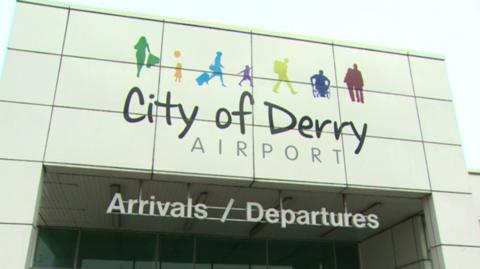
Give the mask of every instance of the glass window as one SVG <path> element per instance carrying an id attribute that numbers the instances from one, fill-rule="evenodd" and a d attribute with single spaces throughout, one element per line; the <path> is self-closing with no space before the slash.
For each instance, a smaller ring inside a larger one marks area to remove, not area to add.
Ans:
<path id="1" fill-rule="evenodd" d="M 155 258 L 156 236 L 153 234 L 127 233 L 113 232 L 91 231 L 82 231 L 81 235 L 78 265 L 79 268 L 98 269 L 155 269 Z"/>
<path id="2" fill-rule="evenodd" d="M 159 255 L 160 269 L 193 269 L 193 254 L 194 242 L 193 237 L 189 236 L 160 236 L 159 247 Z"/>
<path id="3" fill-rule="evenodd" d="M 40 229 L 38 236 L 36 252 L 34 258 L 34 266 L 38 267 L 73 268 L 74 264 L 75 251 L 78 231 L 69 230 Z"/>
<path id="4" fill-rule="evenodd" d="M 266 269 L 266 240 L 249 240 L 225 238 L 197 238 L 196 254 L 196 269 Z"/>
<path id="5" fill-rule="evenodd" d="M 197 237 L 178 235 L 159 235 L 157 248 L 157 235 L 150 233 L 117 232 L 105 231 L 81 231 L 77 267 L 84 269 L 194 269 L 249 269 L 267 269 L 267 259 L 270 269 L 359 269 L 358 249 L 356 243 L 346 242 L 337 243 L 329 242 L 269 240 L 267 249 L 267 241 L 260 239 L 245 239 L 210 237 Z M 34 268 L 73 268 L 77 245 L 78 231 L 55 229 L 40 229 L 34 260 Z"/>
<path id="6" fill-rule="evenodd" d="M 331 243 L 300 241 L 279 241 L 273 240 L 269 242 L 269 248 L 268 252 L 269 264 L 271 269 L 334 269 L 334 259 L 333 244 Z"/>
<path id="7" fill-rule="evenodd" d="M 357 245 L 354 243 L 337 243 L 335 246 L 336 251 L 337 269 L 355 269 L 360 268 L 359 264 L 358 253 Z"/>

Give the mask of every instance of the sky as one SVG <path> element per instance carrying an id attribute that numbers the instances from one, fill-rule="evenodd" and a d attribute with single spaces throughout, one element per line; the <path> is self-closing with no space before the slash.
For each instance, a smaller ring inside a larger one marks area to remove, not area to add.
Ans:
<path id="1" fill-rule="evenodd" d="M 480 83 L 478 83 L 480 59 L 480 0 L 387 0 L 336 0 L 332 1 L 314 0 L 246 0 L 238 1 L 216 0 L 78 0 L 57 0 L 61 2 L 108 9 L 156 15 L 197 21 L 218 23 L 227 25 L 297 34 L 412 51 L 440 54 L 446 58 L 446 64 L 467 166 L 472 171 L 480 171 L 480 106 L 476 100 L 480 100 Z M 0 72 L 2 65 L 15 3 L 13 0 L 0 0 Z"/>

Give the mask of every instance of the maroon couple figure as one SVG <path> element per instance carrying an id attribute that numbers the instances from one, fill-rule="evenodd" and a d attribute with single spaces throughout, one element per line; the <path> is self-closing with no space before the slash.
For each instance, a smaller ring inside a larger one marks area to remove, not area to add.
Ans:
<path id="1" fill-rule="evenodd" d="M 352 68 L 348 68 L 344 81 L 347 85 L 347 87 L 349 91 L 350 97 L 352 102 L 355 102 L 364 103 L 363 92 L 363 85 L 364 87 L 363 79 L 362 75 L 358 68 L 357 64 L 353 64 L 353 70 Z"/>

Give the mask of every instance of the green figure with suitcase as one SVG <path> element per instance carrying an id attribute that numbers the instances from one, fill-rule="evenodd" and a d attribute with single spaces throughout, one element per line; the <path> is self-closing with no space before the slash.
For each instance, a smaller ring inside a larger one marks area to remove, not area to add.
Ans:
<path id="1" fill-rule="evenodd" d="M 148 68 L 155 65 L 159 63 L 160 61 L 159 57 L 153 55 L 150 51 L 149 45 L 146 38 L 143 36 L 141 36 L 134 47 L 136 51 L 137 76 L 138 78 L 140 75 L 140 73 L 144 65 Z M 147 50 L 148 52 L 148 58 L 147 55 Z"/>

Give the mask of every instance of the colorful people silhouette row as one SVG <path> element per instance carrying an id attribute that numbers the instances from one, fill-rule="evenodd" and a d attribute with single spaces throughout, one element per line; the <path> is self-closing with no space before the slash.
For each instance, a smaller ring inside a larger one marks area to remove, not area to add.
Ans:
<path id="1" fill-rule="evenodd" d="M 347 85 L 351 101 L 354 102 L 364 103 L 363 89 L 364 83 L 362 74 L 358 68 L 357 64 L 353 64 L 353 68 L 348 68 L 344 81 Z M 310 83 L 312 87 L 313 95 L 315 97 L 323 97 L 330 98 L 330 87 L 331 81 L 324 75 L 323 70 L 319 70 L 319 74 L 315 74 L 310 77 Z M 276 84 L 274 86 L 273 91 L 277 94 L 281 82 L 285 82 L 289 88 L 292 94 L 296 94 L 298 91 L 294 89 L 288 78 L 287 72 L 288 70 L 288 60 L 286 57 L 283 62 L 277 59 L 274 63 L 274 72 L 277 73 L 278 77 Z"/>
<path id="2" fill-rule="evenodd" d="M 347 72 L 344 79 L 344 83 L 346 83 L 350 98 L 352 102 L 364 103 L 363 89 L 364 83 L 362 73 L 358 68 L 357 64 L 353 64 L 353 68 L 348 68 Z M 139 77 L 143 66 L 150 67 L 159 63 L 159 58 L 151 53 L 147 39 L 142 35 L 134 46 L 136 53 L 137 77 Z M 196 78 L 196 82 L 200 86 L 208 84 L 211 79 L 218 77 L 223 87 L 226 87 L 223 77 L 223 71 L 224 67 L 222 63 L 222 57 L 223 53 L 217 50 L 213 63 L 209 67 L 210 72 L 204 72 Z M 330 98 L 330 89 L 331 81 L 324 74 L 323 70 L 319 70 L 318 74 L 315 74 L 310 77 L 310 83 L 312 87 L 312 91 L 314 98 L 320 97 L 325 98 Z M 278 77 L 276 82 L 273 88 L 273 92 L 279 93 L 279 88 L 282 82 L 287 85 L 293 95 L 297 94 L 298 90 L 293 87 L 288 77 L 288 57 L 283 60 L 274 60 L 274 71 Z M 249 65 L 245 65 L 245 68 L 237 74 L 242 74 L 242 78 L 238 83 L 240 87 L 244 81 L 248 81 L 253 88 L 252 69 Z M 176 82 L 180 84 L 182 77 L 182 63 L 176 62 L 174 77 Z M 174 55 L 177 59 L 181 57 L 181 50 L 175 50 Z"/>

